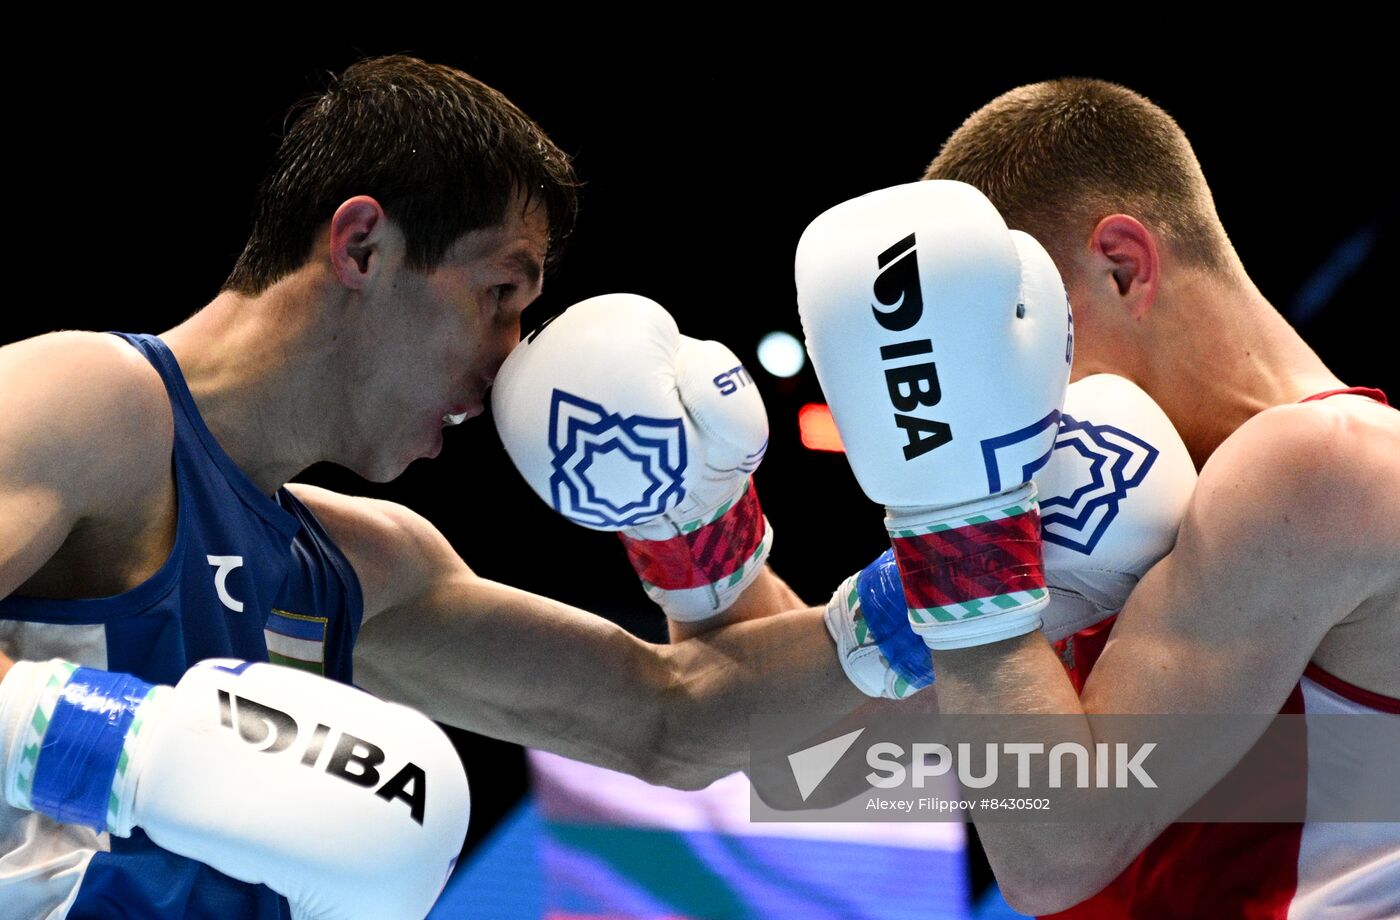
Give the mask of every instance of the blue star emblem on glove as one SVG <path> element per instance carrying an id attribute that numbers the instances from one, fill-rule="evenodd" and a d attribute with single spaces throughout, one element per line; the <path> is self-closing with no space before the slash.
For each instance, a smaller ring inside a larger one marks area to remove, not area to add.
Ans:
<path id="1" fill-rule="evenodd" d="M 1054 431 L 1060 417 L 1059 411 L 1053 411 L 1041 419 L 1016 431 L 1001 436 L 982 440 L 981 445 L 990 493 L 999 493 L 1010 485 L 1023 483 L 1033 478 L 1048 462 L 1054 447 Z"/>
<path id="2" fill-rule="evenodd" d="M 553 508 L 575 522 L 589 526 L 615 529 L 651 520 L 677 504 L 684 498 L 683 476 L 687 465 L 686 439 L 682 418 L 622 417 L 593 402 L 555 388 L 551 399 L 549 432 L 553 471 L 550 481 Z"/>
<path id="3" fill-rule="evenodd" d="M 1141 484 L 1159 455 L 1158 449 L 1136 436 L 1113 426 L 1100 426 L 1062 414 L 1054 450 L 1074 450 L 1082 460 L 1076 466 L 1082 471 L 1081 480 L 1067 494 L 1041 497 L 1040 501 L 1042 532 L 1046 541 L 1089 555 L 1118 514 L 1120 505 L 1130 490 Z"/>

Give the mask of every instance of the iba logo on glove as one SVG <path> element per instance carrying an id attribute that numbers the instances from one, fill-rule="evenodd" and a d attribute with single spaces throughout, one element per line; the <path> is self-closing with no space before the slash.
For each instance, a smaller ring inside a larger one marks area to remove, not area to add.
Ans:
<path id="1" fill-rule="evenodd" d="M 907 442 L 902 451 L 906 461 L 915 459 L 950 442 L 953 436 L 949 423 L 915 415 L 921 408 L 930 408 L 941 402 L 942 394 L 935 362 L 928 360 L 921 363 L 885 367 L 884 373 L 888 396 L 895 411 L 894 424 L 904 431 Z M 874 283 L 873 293 L 881 304 L 896 308 L 886 311 L 872 305 L 871 310 L 878 324 L 891 332 L 904 332 L 914 327 L 922 318 L 924 305 L 917 260 L 916 235 L 912 233 L 880 254 L 877 260 L 880 271 Z M 880 352 L 882 360 L 887 362 L 931 354 L 933 349 L 931 339 L 920 338 L 882 346 Z"/>
<path id="2" fill-rule="evenodd" d="M 683 478 L 687 463 L 686 433 L 681 418 L 623 417 L 596 403 L 555 388 L 551 399 L 549 429 L 553 471 L 550 479 L 551 501 L 556 510 L 577 523 L 595 527 L 614 528 L 629 526 L 657 517 L 684 499 Z"/>
<path id="3" fill-rule="evenodd" d="M 346 732 L 341 732 L 323 769 L 328 774 L 369 790 L 378 786 L 374 794 L 387 802 L 400 799 L 409 807 L 411 816 L 416 823 L 423 826 L 426 803 L 426 776 L 423 769 L 410 762 L 380 786 L 379 766 L 387 759 L 382 748 Z M 274 754 L 287 750 L 298 738 L 298 727 L 293 717 L 282 711 L 219 688 L 220 722 L 224 727 L 233 730 L 243 741 L 255 746 L 263 753 Z M 334 730 L 323 724 L 317 724 L 300 763 L 313 770 Z"/>

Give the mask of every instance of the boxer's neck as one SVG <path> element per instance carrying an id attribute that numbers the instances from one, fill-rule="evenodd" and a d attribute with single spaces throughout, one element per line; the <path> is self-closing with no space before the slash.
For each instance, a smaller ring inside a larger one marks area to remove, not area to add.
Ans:
<path id="1" fill-rule="evenodd" d="M 268 495 L 301 471 L 320 460 L 335 460 L 336 402 L 323 397 L 343 372 L 345 362 L 334 333 L 328 329 L 323 290 L 314 277 L 299 271 L 252 298 L 225 291 L 179 326 L 161 335 L 176 357 L 204 421 L 231 459 Z"/>
<path id="2" fill-rule="evenodd" d="M 1179 431 L 1198 467 L 1241 425 L 1260 411 L 1342 384 L 1246 276 L 1237 284 L 1222 284 L 1201 276 L 1180 280 L 1159 297 L 1151 340 L 1143 344 L 1138 382 L 1157 400 Z"/>

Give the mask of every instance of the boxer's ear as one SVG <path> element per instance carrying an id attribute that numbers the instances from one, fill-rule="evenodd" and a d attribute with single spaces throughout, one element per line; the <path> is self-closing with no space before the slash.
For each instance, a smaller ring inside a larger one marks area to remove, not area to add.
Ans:
<path id="1" fill-rule="evenodd" d="M 1122 214 L 1112 214 L 1101 219 L 1095 227 L 1089 240 L 1090 258 L 1101 277 L 1112 282 L 1122 303 L 1132 318 L 1140 318 L 1152 307 L 1158 287 L 1161 265 L 1158 243 L 1151 231 L 1135 218 Z"/>
<path id="2" fill-rule="evenodd" d="M 360 290 L 377 274 L 384 247 L 390 235 L 390 228 L 383 208 L 375 199 L 368 196 L 356 196 L 341 203 L 330 221 L 329 232 L 330 262 L 340 283 L 349 289 Z"/>

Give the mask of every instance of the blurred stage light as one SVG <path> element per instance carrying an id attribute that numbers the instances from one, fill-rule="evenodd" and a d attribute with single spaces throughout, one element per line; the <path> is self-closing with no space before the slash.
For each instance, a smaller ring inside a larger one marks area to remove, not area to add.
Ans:
<path id="1" fill-rule="evenodd" d="M 843 452 L 844 447 L 828 406 L 823 404 L 805 404 L 799 411 L 799 427 L 801 439 L 804 446 L 813 450 Z"/>
<path id="2" fill-rule="evenodd" d="M 782 378 L 792 377 L 802 370 L 805 364 L 805 351 L 801 342 L 794 336 L 786 332 L 776 331 L 763 336 L 757 347 L 757 354 L 761 366 L 772 375 Z"/>

